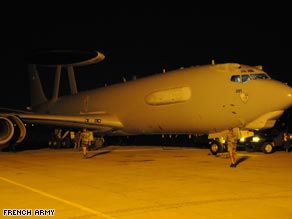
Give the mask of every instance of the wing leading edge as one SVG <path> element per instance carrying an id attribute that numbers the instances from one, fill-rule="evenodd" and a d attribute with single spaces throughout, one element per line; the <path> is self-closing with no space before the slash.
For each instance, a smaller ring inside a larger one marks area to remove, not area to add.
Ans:
<path id="1" fill-rule="evenodd" d="M 18 143 L 24 139 L 26 132 L 25 124 L 46 125 L 57 127 L 69 127 L 73 129 L 87 128 L 102 135 L 106 135 L 108 133 L 113 133 L 122 129 L 123 125 L 119 119 L 115 116 L 103 112 L 95 113 L 70 115 L 52 114 L 45 114 L 26 112 L 28 113 L 11 111 L 11 112 L 6 111 L 6 112 L 0 114 L 0 143 L 4 144 L 8 143 L 12 141 Z M 16 138 L 14 133 L 19 133 Z"/>
<path id="2" fill-rule="evenodd" d="M 65 115 L 41 114 L 37 114 L 19 114 L 18 116 L 26 123 L 31 123 L 45 125 L 51 125 L 64 127 L 79 128 L 86 128 L 93 129 L 101 133 L 112 132 L 123 128 L 122 123 L 115 116 L 107 114 L 108 113 L 92 114 Z"/>

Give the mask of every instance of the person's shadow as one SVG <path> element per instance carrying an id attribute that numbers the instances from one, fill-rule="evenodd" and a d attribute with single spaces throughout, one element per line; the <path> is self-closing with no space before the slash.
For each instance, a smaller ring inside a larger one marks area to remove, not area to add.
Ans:
<path id="1" fill-rule="evenodd" d="M 240 164 L 240 163 L 245 161 L 245 160 L 249 159 L 249 156 L 243 156 L 241 157 L 237 160 L 235 164 L 236 166 Z"/>
<path id="2" fill-rule="evenodd" d="M 112 152 L 112 150 L 108 150 L 106 151 L 102 151 L 91 155 L 87 157 L 87 159 L 94 158 L 92 157 L 98 156 Z"/>

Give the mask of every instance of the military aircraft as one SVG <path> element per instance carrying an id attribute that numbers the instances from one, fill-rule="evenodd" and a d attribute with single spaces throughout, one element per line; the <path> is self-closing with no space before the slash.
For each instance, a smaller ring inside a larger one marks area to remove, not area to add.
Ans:
<path id="1" fill-rule="evenodd" d="M 49 100 L 44 93 L 36 64 L 31 64 L 29 69 L 30 75 L 31 101 L 30 109 L 22 111 L 7 110 L 0 113 L 0 145 L 4 147 L 21 143 L 25 138 L 28 124 L 32 124 L 52 126 L 59 130 L 66 131 L 87 128 L 93 132 L 97 139 L 103 139 L 109 136 L 162 135 L 207 135 L 210 142 L 210 149 L 213 154 L 226 150 L 224 142 L 228 128 L 232 127 L 240 137 L 247 137 L 252 136 L 254 130 L 267 129 L 273 127 L 278 118 L 292 105 L 292 88 L 284 83 L 273 79 L 263 70 L 262 66 L 252 66 L 236 63 L 222 63 L 218 64 L 212 63 L 205 65 L 193 66 L 159 73 L 133 80 L 114 84 L 85 91 L 78 91 L 75 78 L 74 67 L 92 64 L 102 61 L 105 57 L 101 52 L 95 51 L 93 57 L 84 61 L 53 65 L 56 69 L 54 85 L 52 96 Z M 71 91 L 70 95 L 59 95 L 61 72 L 64 68 L 68 70 L 68 75 Z"/>

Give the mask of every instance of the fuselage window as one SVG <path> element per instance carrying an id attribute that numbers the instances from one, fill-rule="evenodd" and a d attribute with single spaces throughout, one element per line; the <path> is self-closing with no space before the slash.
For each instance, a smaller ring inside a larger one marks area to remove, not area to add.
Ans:
<path id="1" fill-rule="evenodd" d="M 241 82 L 241 78 L 240 75 L 233 75 L 231 78 L 232 83 L 233 82 L 240 83 Z"/>

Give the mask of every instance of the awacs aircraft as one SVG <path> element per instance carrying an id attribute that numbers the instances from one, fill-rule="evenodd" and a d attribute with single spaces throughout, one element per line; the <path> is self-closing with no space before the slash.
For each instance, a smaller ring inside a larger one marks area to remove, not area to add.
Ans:
<path id="1" fill-rule="evenodd" d="M 26 124 L 35 124 L 52 126 L 64 130 L 75 130 L 86 128 L 93 131 L 97 138 L 105 138 L 109 136 L 154 135 L 182 134 L 193 135 L 207 134 L 210 141 L 210 150 L 214 154 L 225 150 L 224 141 L 228 128 L 232 127 L 242 137 L 253 136 L 253 130 L 266 129 L 273 127 L 277 119 L 282 115 L 284 111 L 292 105 L 292 88 L 286 84 L 273 79 L 259 66 L 250 66 L 236 63 L 212 64 L 178 69 L 153 75 L 138 79 L 106 86 L 86 91 L 77 91 L 77 87 L 74 74 L 73 67 L 96 63 L 104 59 L 104 55 L 96 50 L 95 57 L 83 62 L 56 65 L 55 81 L 52 97 L 48 100 L 44 93 L 36 65 L 30 65 L 31 99 L 31 110 L 25 111 L 8 111 L 0 114 L 0 144 L 4 146 L 21 143 L 25 139 L 26 133 Z M 70 95 L 59 95 L 60 77 L 62 68 L 67 68 L 71 91 Z"/>

